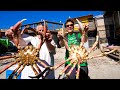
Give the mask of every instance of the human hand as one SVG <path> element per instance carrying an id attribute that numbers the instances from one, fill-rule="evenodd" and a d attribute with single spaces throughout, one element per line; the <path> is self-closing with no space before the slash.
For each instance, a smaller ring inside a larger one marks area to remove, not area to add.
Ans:
<path id="1" fill-rule="evenodd" d="M 63 40 L 63 35 L 62 31 L 58 31 L 58 32 L 57 36 L 59 40 Z"/>
<path id="2" fill-rule="evenodd" d="M 48 29 L 45 35 L 45 39 L 47 43 L 50 43 L 52 41 L 53 37 L 50 31 Z"/>
<path id="3" fill-rule="evenodd" d="M 31 26 L 28 25 L 26 26 L 25 27 L 25 28 L 29 28 Z"/>
<path id="4" fill-rule="evenodd" d="M 5 31 L 5 36 L 7 37 L 11 40 L 14 36 L 14 34 L 12 30 L 10 29 L 9 29 Z"/>
<path id="5" fill-rule="evenodd" d="M 84 29 L 82 33 L 83 34 L 87 34 L 89 27 L 90 26 L 86 24 L 84 27 Z"/>

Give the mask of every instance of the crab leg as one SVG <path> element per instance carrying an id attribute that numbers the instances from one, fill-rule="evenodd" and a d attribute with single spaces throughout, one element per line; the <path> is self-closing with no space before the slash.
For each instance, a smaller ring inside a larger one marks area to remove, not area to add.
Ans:
<path id="1" fill-rule="evenodd" d="M 34 64 L 37 69 L 39 72 L 40 74 L 42 72 L 38 66 L 37 64 Z M 43 74 L 42 77 L 43 78 L 44 78 Z"/>
<path id="2" fill-rule="evenodd" d="M 38 76 L 38 73 L 34 67 L 33 66 L 32 64 L 31 67 L 34 72 L 36 76 L 37 74 Z"/>
<path id="3" fill-rule="evenodd" d="M 41 72 L 41 71 L 37 64 L 34 64 L 37 69 L 40 74 Z"/>
<path id="4" fill-rule="evenodd" d="M 50 67 L 46 67 L 44 71 L 36 76 L 28 76 L 31 78 L 38 78 L 38 79 L 42 76 L 43 76 L 44 73 L 48 70 L 50 70 Z M 44 78 L 45 78 L 45 77 L 44 76 Z"/>
<path id="5" fill-rule="evenodd" d="M 74 61 L 73 66 L 70 70 L 66 75 L 68 77 L 69 77 L 75 67 L 77 63 L 76 61 L 75 63 Z"/>
<path id="6" fill-rule="evenodd" d="M 50 67 L 48 66 L 40 60 L 37 61 L 39 62 L 46 68 L 43 72 L 36 76 L 28 76 L 31 78 L 39 78 L 48 70 L 51 70 L 56 69 L 62 65 L 59 65 L 55 67 Z M 65 61 L 63 61 L 65 62 L 61 64 L 63 64 L 68 61 L 71 61 L 69 59 Z M 49 71 L 48 71 L 44 77 L 45 78 L 49 73 Z"/>
<path id="7" fill-rule="evenodd" d="M 0 71 L 0 75 L 2 73 L 10 67 L 17 63 L 17 61 L 13 61 L 15 62 L 12 62 L 1 70 Z"/>
<path id="8" fill-rule="evenodd" d="M 44 38 L 48 28 L 47 27 L 46 21 L 44 19 Z"/>
<path id="9" fill-rule="evenodd" d="M 59 74 L 58 80 L 62 75 L 66 70 L 67 70 L 70 65 L 71 67 L 71 64 L 68 64 Z"/>
<path id="10" fill-rule="evenodd" d="M 18 67 L 15 69 L 9 77 L 8 79 L 12 79 L 14 74 L 16 73 L 21 66 L 19 62 L 19 64 Z"/>
<path id="11" fill-rule="evenodd" d="M 21 66 L 23 67 L 20 69 L 15 77 L 16 79 L 25 67 L 27 65 L 25 64 Z"/>
<path id="12" fill-rule="evenodd" d="M 7 58 L 11 58 L 15 57 L 11 55 L 9 56 L 4 56 L 0 57 L 0 60 L 9 59 Z"/>
<path id="13" fill-rule="evenodd" d="M 17 47 L 18 47 L 19 43 L 19 39 L 18 30 L 20 27 L 23 21 L 27 20 L 26 19 L 22 19 L 22 20 L 17 22 L 12 28 L 12 30 L 14 33 L 14 42 Z"/>
<path id="14" fill-rule="evenodd" d="M 14 32 L 18 32 L 17 31 L 20 27 L 23 21 L 27 20 L 28 19 L 22 19 L 22 20 L 17 22 L 13 27 L 14 28 L 12 28 Z"/>
<path id="15" fill-rule="evenodd" d="M 97 46 L 99 37 L 97 34 L 96 39 L 96 41 L 95 42 L 91 48 L 88 52 L 88 54 L 91 53 L 92 50 Z"/>
<path id="16" fill-rule="evenodd" d="M 106 53 L 99 54 L 99 55 L 88 58 L 89 59 L 95 58 L 107 55 L 111 53 L 116 51 L 118 49 L 114 49 Z"/>
<path id="17" fill-rule="evenodd" d="M 36 61 L 41 64 L 45 67 L 45 68 L 49 66 L 47 65 L 39 59 L 39 60 Z"/>
<path id="18" fill-rule="evenodd" d="M 79 61 L 77 65 L 78 67 L 76 75 L 76 79 L 79 79 L 79 75 L 80 69 L 80 62 L 82 61 Z"/>
<path id="19" fill-rule="evenodd" d="M 46 74 L 43 79 L 50 73 L 50 68 Z"/>
<path id="20" fill-rule="evenodd" d="M 83 31 L 84 29 L 82 23 L 82 22 L 77 19 L 75 20 L 77 21 L 79 25 L 81 30 Z"/>
<path id="21" fill-rule="evenodd" d="M 80 65 L 82 59 L 78 53 L 77 55 L 78 62 L 77 66 L 78 66 L 76 74 L 76 79 L 79 79 Z"/>
<path id="22" fill-rule="evenodd" d="M 65 63 L 65 62 L 73 60 L 69 58 L 68 58 L 68 60 L 65 60 L 56 66 L 51 68 L 52 69 L 56 69 Z"/>

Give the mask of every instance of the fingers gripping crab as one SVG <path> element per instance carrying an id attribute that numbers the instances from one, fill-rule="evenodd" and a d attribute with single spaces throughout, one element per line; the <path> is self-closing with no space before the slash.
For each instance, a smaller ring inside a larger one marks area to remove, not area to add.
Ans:
<path id="1" fill-rule="evenodd" d="M 15 80 L 20 74 L 25 67 L 26 66 L 31 66 L 31 68 L 34 72 L 36 76 L 37 75 L 40 73 L 41 73 L 40 67 L 39 69 L 37 62 L 38 63 L 39 63 L 45 67 L 46 68 L 50 66 L 47 65 L 39 59 L 39 50 L 32 46 L 32 45 L 28 45 L 23 48 L 20 48 L 15 55 L 13 55 L 7 58 L 15 58 L 15 61 L 10 63 L 6 66 L 0 70 L 0 74 L 4 72 L 6 70 L 12 66 L 16 64 L 18 64 L 18 66 L 12 73 L 9 77 L 9 79 L 12 79 L 14 76 Z M 23 21 L 27 19 L 24 19 L 18 22 L 12 27 L 12 31 L 13 31 L 17 38 L 15 38 L 15 42 L 14 42 L 16 45 L 17 47 L 19 44 L 19 38 L 16 34 Z M 47 30 L 46 25 L 44 20 L 44 29 L 43 42 L 41 43 L 41 47 L 42 45 L 45 41 L 45 35 Z M 44 78 L 43 73 L 42 76 L 41 74 L 42 78 Z"/>

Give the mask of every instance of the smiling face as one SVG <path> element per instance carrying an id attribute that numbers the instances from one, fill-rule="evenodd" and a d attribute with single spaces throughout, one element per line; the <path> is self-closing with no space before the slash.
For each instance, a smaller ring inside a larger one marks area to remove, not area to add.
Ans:
<path id="1" fill-rule="evenodd" d="M 40 25 L 39 24 L 36 28 L 36 31 L 39 33 L 37 34 L 42 34 L 44 30 L 44 26 Z"/>
<path id="2" fill-rule="evenodd" d="M 66 29 L 68 33 L 72 33 L 74 29 L 74 23 L 70 21 L 66 23 Z"/>

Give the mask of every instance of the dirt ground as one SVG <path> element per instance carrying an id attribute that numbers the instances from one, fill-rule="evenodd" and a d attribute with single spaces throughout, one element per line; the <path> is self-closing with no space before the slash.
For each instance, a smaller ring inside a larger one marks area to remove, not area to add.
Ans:
<path id="1" fill-rule="evenodd" d="M 104 56 L 102 57 L 101 57 L 89 60 L 88 61 L 89 75 L 91 79 L 120 79 L 120 63 L 115 61 L 115 60 L 112 59 L 108 57 Z M 55 65 L 59 64 L 63 59 L 64 61 L 64 57 L 65 51 L 64 47 L 62 48 L 57 48 L 56 51 L 57 52 L 55 56 Z M 0 69 L 1 69 L 5 66 L 7 66 L 5 65 L 11 61 L 13 61 L 13 59 L 9 59 L 9 60 L 0 61 Z M 64 67 L 64 65 L 62 66 L 56 70 L 55 71 L 55 76 L 57 80 L 59 73 Z M 95 55 L 99 55 L 97 54 L 101 53 L 99 49 L 97 49 L 93 51 L 89 56 Z M 0 79 L 5 79 L 5 75 L 6 75 L 4 71 L 1 75 L 0 73 Z"/>
<path id="2" fill-rule="evenodd" d="M 91 79 L 120 79 L 120 64 L 119 62 L 112 59 L 108 57 L 104 56 L 102 57 L 101 57 L 93 59 L 88 60 L 88 63 L 89 75 Z M 64 59 L 65 49 L 63 48 L 59 48 L 55 51 L 57 51 L 57 54 L 55 56 L 55 66 L 57 63 L 61 63 L 59 62 Z M 99 49 L 94 50 L 89 56 L 90 56 L 90 57 L 94 55 L 97 55 L 101 53 Z M 56 78 L 57 78 L 59 73 L 63 68 L 65 66 L 63 66 L 58 69 L 60 70 L 56 70 Z"/>

